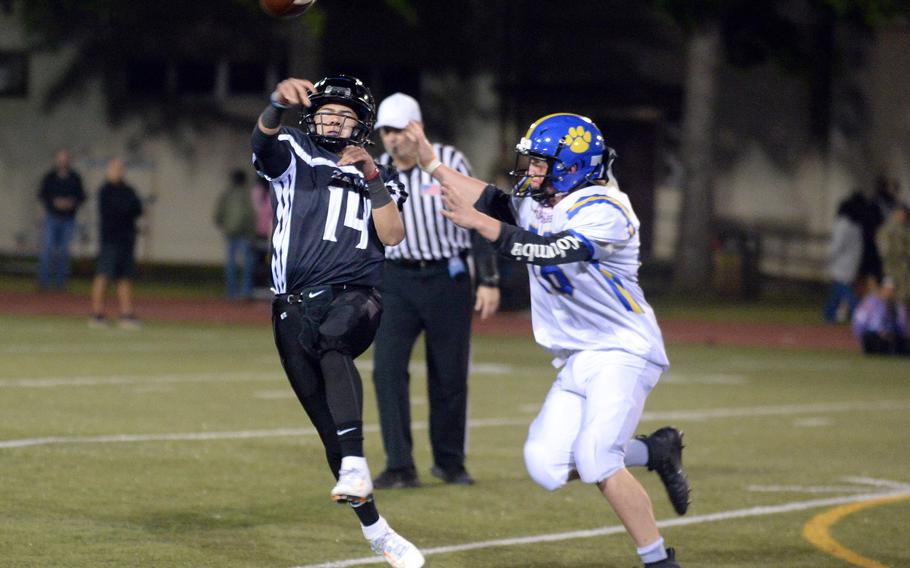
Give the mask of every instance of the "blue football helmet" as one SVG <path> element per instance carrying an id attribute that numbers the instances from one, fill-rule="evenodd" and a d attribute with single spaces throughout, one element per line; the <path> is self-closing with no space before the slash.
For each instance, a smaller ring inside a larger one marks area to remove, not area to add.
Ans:
<path id="1" fill-rule="evenodd" d="M 534 122 L 516 147 L 516 166 L 510 175 L 517 179 L 512 194 L 517 197 L 530 197 L 543 203 L 558 194 L 566 194 L 597 180 L 609 177 L 610 168 L 616 152 L 605 146 L 601 132 L 589 118 L 569 113 L 558 113 L 545 116 Z M 545 176 L 529 176 L 527 167 L 520 167 L 522 160 L 535 159 L 545 160 L 549 166 Z M 540 183 L 535 187 L 531 182 L 538 179 Z"/>

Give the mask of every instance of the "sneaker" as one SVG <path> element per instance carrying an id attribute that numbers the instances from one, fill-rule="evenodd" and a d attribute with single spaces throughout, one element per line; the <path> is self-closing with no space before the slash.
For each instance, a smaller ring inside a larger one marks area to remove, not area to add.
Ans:
<path id="1" fill-rule="evenodd" d="M 344 458 L 337 483 L 331 491 L 331 496 L 332 500 L 338 503 L 361 503 L 372 501 L 373 484 L 370 477 L 367 467 L 345 467 Z"/>
<path id="2" fill-rule="evenodd" d="M 675 559 L 675 550 L 672 548 L 666 548 L 667 558 L 663 560 L 651 563 L 644 563 L 645 568 L 681 568 L 680 564 L 677 563 Z"/>
<path id="3" fill-rule="evenodd" d="M 385 470 L 373 480 L 373 484 L 374 488 L 379 489 L 413 488 L 421 486 L 415 467 L 414 465 L 402 468 L 389 468 Z"/>
<path id="4" fill-rule="evenodd" d="M 121 317 L 118 322 L 118 327 L 122 329 L 129 330 L 138 330 L 142 328 L 141 320 L 134 316 L 130 315 Z"/>
<path id="5" fill-rule="evenodd" d="M 437 466 L 433 466 L 431 469 L 431 474 L 436 477 L 443 480 L 446 484 L 461 485 L 472 485 L 476 482 L 471 475 L 463 468 L 456 470 L 447 471 Z"/>
<path id="6" fill-rule="evenodd" d="M 649 454 L 647 466 L 648 470 L 657 472 L 666 489 L 672 505 L 678 515 L 684 515 L 687 511 L 689 504 L 690 487 L 682 465 L 682 435 L 677 429 L 670 427 L 664 427 L 647 436 L 636 437 L 647 445 Z"/>
<path id="7" fill-rule="evenodd" d="M 88 327 L 92 329 L 105 329 L 109 327 L 109 324 L 106 318 L 102 315 L 93 315 L 88 322 Z"/>
<path id="8" fill-rule="evenodd" d="M 372 551 L 379 556 L 383 556 L 390 565 L 396 568 L 419 568 L 424 566 L 425 560 L 421 552 L 417 547 L 390 528 L 382 536 L 374 540 L 370 541 Z"/>

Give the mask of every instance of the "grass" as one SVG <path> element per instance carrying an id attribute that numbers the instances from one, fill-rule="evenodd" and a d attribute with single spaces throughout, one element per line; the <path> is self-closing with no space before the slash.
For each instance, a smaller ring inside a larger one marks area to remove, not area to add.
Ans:
<path id="1" fill-rule="evenodd" d="M 353 513 L 328 501 L 332 481 L 319 444 L 282 374 L 267 327 L 150 324 L 143 331 L 87 330 L 82 319 L 0 317 L 0 567 L 289 567 L 369 557 Z M 641 433 L 672 422 L 686 432 L 686 465 L 695 490 L 689 524 L 663 529 L 667 542 L 677 547 L 683 566 L 764 567 L 849 567 L 800 536 L 805 523 L 835 505 L 709 522 L 703 515 L 882 491 L 871 479 L 910 485 L 910 460 L 905 452 L 910 404 L 910 361 L 866 358 L 858 354 L 670 345 L 671 368 L 649 400 Z M 528 339 L 479 337 L 474 341 L 469 468 L 479 482 L 473 487 L 449 487 L 431 477 L 426 429 L 426 388 L 420 364 L 413 371 L 416 457 L 424 488 L 376 493 L 378 506 L 394 527 L 425 549 L 617 526 L 619 522 L 592 488 L 576 483 L 550 494 L 529 481 L 520 454 L 526 431 L 554 376 L 546 355 Z M 618 534 L 433 553 L 427 559 L 432 567 L 627 567 L 639 564 L 627 536 Z M 910 515 L 910 500 L 857 510 L 830 527 L 831 536 L 853 551 L 887 566 L 910 566 L 903 533 Z M 635 470 L 652 496 L 658 519 L 676 519 L 654 474 Z M 359 362 L 364 370 L 367 426 L 377 424 L 367 353 Z M 375 474 L 383 465 L 380 437 L 374 428 L 367 433 L 367 454 Z M 9 448 L 12 440 L 32 440 L 34 444 Z"/>

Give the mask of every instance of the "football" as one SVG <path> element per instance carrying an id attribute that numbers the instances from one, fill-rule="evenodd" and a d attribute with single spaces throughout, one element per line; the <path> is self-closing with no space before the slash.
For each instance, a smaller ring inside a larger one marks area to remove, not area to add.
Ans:
<path id="1" fill-rule="evenodd" d="M 315 4 L 316 0 L 260 0 L 260 6 L 268 15 L 278 18 L 290 18 L 300 16 L 308 10 Z"/>

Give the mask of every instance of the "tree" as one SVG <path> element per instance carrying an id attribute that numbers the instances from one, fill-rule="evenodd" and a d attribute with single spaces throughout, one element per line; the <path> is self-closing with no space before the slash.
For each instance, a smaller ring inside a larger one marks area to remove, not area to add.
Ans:
<path id="1" fill-rule="evenodd" d="M 678 241 L 678 256 L 675 269 L 675 284 L 682 291 L 699 291 L 708 289 L 711 282 L 710 249 L 714 216 L 712 179 L 714 175 L 713 139 L 718 66 L 724 60 L 736 66 L 747 67 L 772 59 L 783 68 L 804 78 L 810 86 L 812 139 L 823 154 L 828 151 L 832 75 L 837 54 L 833 41 L 833 26 L 838 20 L 872 28 L 900 15 L 910 13 L 905 0 L 810 0 L 804 5 L 810 17 L 808 27 L 791 19 L 782 8 L 793 6 L 786 2 L 752 2 L 748 0 L 656 0 L 656 6 L 687 32 L 687 63 L 683 125 L 681 144 L 685 177 Z M 798 39 L 807 35 L 813 39 L 806 44 Z"/>
<path id="2" fill-rule="evenodd" d="M 232 115 L 216 97 L 204 96 L 205 88 L 218 79 L 216 63 L 226 61 L 249 66 L 286 65 L 285 28 L 259 10 L 256 0 L 233 0 L 214 3 L 177 0 L 157 0 L 153 2 L 124 2 L 116 0 L 30 0 L 20 3 L 22 19 L 33 50 L 67 51 L 71 58 L 65 70 L 53 80 L 44 97 L 44 108 L 50 110 L 67 98 L 83 91 L 93 82 L 98 81 L 105 96 L 108 119 L 115 124 L 127 118 L 139 118 L 150 133 L 173 130 L 177 125 L 188 124 L 199 127 L 216 120 L 249 122 L 249 118 Z M 315 20 L 309 16 L 298 21 L 300 26 Z M 180 96 L 197 89 L 200 96 Z"/>

